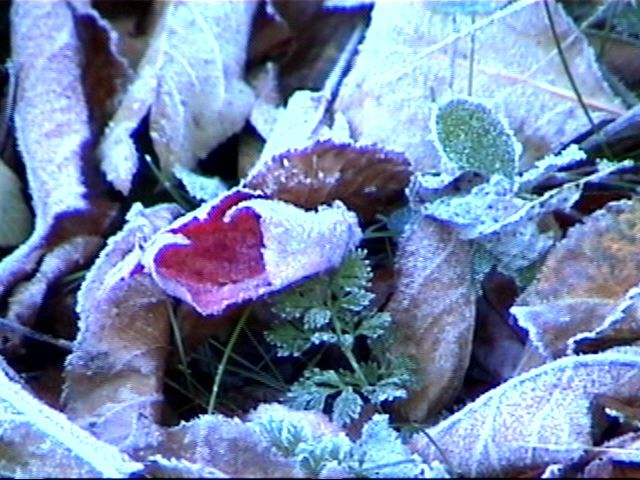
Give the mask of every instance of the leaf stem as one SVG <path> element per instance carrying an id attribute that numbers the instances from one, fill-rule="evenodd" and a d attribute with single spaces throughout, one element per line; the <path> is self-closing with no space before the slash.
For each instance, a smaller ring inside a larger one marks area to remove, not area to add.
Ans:
<path id="1" fill-rule="evenodd" d="M 225 368 L 234 346 L 245 323 L 252 308 L 248 307 L 243 313 L 236 325 L 232 333 L 224 353 L 217 371 L 207 409 L 207 413 L 211 414 L 214 410 L 222 378 Z"/>
<path id="2" fill-rule="evenodd" d="M 576 83 L 565 54 L 556 29 L 555 24 L 549 5 L 548 0 L 544 0 L 543 2 L 547 18 L 558 54 L 566 74 L 568 80 L 575 94 L 576 98 L 586 117 L 592 129 L 595 129 L 595 123 L 584 101 Z"/>
<path id="3" fill-rule="evenodd" d="M 362 383 L 361 387 L 367 386 L 368 382 L 362 371 L 356 358 L 351 349 L 352 348 L 347 348 L 343 339 L 344 335 L 341 323 L 338 318 L 338 315 L 335 314 L 335 311 L 332 307 L 332 318 L 335 329 L 339 339 L 338 345 L 356 374 L 359 378 Z M 331 306 L 333 307 L 333 303 Z"/>

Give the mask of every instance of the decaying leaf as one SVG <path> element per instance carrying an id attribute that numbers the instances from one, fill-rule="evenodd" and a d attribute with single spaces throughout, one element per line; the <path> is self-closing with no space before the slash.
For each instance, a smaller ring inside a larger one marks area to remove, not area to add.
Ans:
<path id="1" fill-rule="evenodd" d="M 451 228 L 440 222 L 427 218 L 421 218 L 408 227 L 400 241 L 396 260 L 397 272 L 397 287 L 386 308 L 392 316 L 398 338 L 393 348 L 394 353 L 413 356 L 418 366 L 416 375 L 421 383 L 416 390 L 409 390 L 407 400 L 398 402 L 398 410 L 404 417 L 418 421 L 431 418 L 454 397 L 461 385 L 469 361 L 474 327 L 474 295 L 470 280 L 471 248 L 469 242 L 459 239 Z"/>
<path id="2" fill-rule="evenodd" d="M 168 172 L 177 164 L 190 168 L 216 146 L 241 128 L 250 113 L 253 94 L 242 78 L 250 23 L 257 4 L 253 2 L 233 2 L 198 3 L 178 0 L 165 4 L 148 49 L 138 68 L 136 79 L 130 86 L 100 145 L 103 169 L 109 181 L 123 193 L 128 193 L 138 162 L 136 148 L 130 135 L 150 108 L 150 133 L 163 170 Z"/>
<path id="3" fill-rule="evenodd" d="M 322 206 L 316 211 L 306 211 L 285 202 L 267 199 L 250 190 L 236 188 L 182 217 L 159 233 L 145 249 L 143 263 L 158 284 L 168 293 L 188 302 L 203 314 L 219 313 L 229 306 L 273 292 L 303 278 L 337 266 L 347 252 L 356 246 L 361 236 L 356 215 L 337 201 L 331 206 Z"/>
<path id="4" fill-rule="evenodd" d="M 526 168 L 535 160 L 567 143 L 590 126 L 577 100 L 559 56 L 547 19 L 543 2 L 535 0 L 520 0 L 492 13 L 478 13 L 474 15 L 458 15 L 432 9 L 431 2 L 377 2 L 371 15 L 371 22 L 352 69 L 342 85 L 335 109 L 346 116 L 355 140 L 362 143 L 376 143 L 405 154 L 420 171 L 439 169 L 439 160 L 433 151 L 430 127 L 435 104 L 459 96 L 471 95 L 484 99 L 497 112 L 503 113 L 524 149 L 519 167 Z M 580 78 L 579 89 L 594 121 L 623 113 L 623 107 L 603 81 L 591 51 L 584 37 L 555 1 L 549 1 L 552 16 L 572 74 Z"/>
<path id="5" fill-rule="evenodd" d="M 637 431 L 623 435 L 605 443 L 597 454 L 591 455 L 592 459 L 588 463 L 583 472 L 584 478 L 637 478 L 640 471 L 640 435 Z"/>
<path id="6" fill-rule="evenodd" d="M 543 467 L 550 463 L 562 463 L 576 459 L 589 447 L 593 445 L 593 430 L 591 404 L 596 395 L 610 395 L 620 399 L 636 397 L 640 385 L 640 355 L 635 347 L 618 350 L 614 349 L 603 353 L 562 358 L 514 378 L 487 393 L 440 423 L 426 431 L 430 438 L 421 433 L 414 436 L 410 445 L 427 461 L 442 460 L 441 451 L 448 462 L 461 476 L 496 476 L 513 475 L 529 468 Z M 430 439 L 438 445 L 437 450 Z"/>
<path id="7" fill-rule="evenodd" d="M 607 315 L 600 326 L 591 331 L 577 334 L 568 343 L 569 351 L 581 352 L 599 350 L 611 344 L 623 344 L 638 340 L 640 329 L 640 283 L 627 292 L 622 300 L 618 302 L 614 310 Z"/>
<path id="8" fill-rule="evenodd" d="M 12 295 L 9 299 L 8 310 L 6 318 L 15 323 L 25 326 L 31 326 L 47 292 L 48 286 L 60 279 L 65 275 L 79 269 L 93 259 L 103 244 L 102 236 L 77 236 L 51 249 L 41 262 L 34 276 L 29 280 L 17 285 Z M 7 343 L 4 348 L 10 348 Z M 7 338 L 5 335 L 5 342 L 8 342 Z"/>
<path id="9" fill-rule="evenodd" d="M 117 45 L 118 35 L 91 5 L 88 0 L 73 0 L 68 3 L 74 13 L 73 17 L 77 34 L 83 49 L 83 57 L 90 60 L 84 62 L 82 66 L 82 76 L 85 96 L 89 111 L 91 127 L 96 134 L 100 134 L 110 118 L 114 113 L 124 87 L 132 73 L 125 59 L 120 56 Z"/>
<path id="10" fill-rule="evenodd" d="M 89 124 L 89 115 L 83 92 L 81 46 L 75 30 L 71 7 L 67 3 L 57 2 L 42 4 L 21 2 L 13 4 L 11 9 L 12 53 L 18 77 L 15 111 L 16 138 L 25 165 L 35 216 L 34 230 L 23 244 L 0 262 L 0 297 L 5 296 L 16 283 L 29 275 L 35 268 L 38 261 L 52 248 L 78 235 L 94 235 L 102 233 L 113 216 L 113 205 L 88 190 L 87 179 L 93 172 L 87 150 L 92 140 Z M 57 269 L 67 269 L 77 261 L 68 255 L 68 264 Z M 59 183 L 64 178 L 64 189 Z"/>
<path id="11" fill-rule="evenodd" d="M 18 245 L 28 237 L 32 227 L 32 218 L 24 199 L 20 189 L 20 181 L 13 171 L 0 160 L 0 247 L 9 247 Z"/>
<path id="12" fill-rule="evenodd" d="M 144 428 L 158 421 L 161 407 L 164 368 L 169 339 L 169 299 L 139 266 L 141 252 L 140 245 L 173 220 L 179 213 L 178 207 L 171 205 L 159 205 L 145 210 L 136 204 L 128 215 L 128 222 L 120 233 L 111 237 L 86 277 L 78 294 L 79 331 L 72 354 L 66 359 L 63 399 L 65 411 L 75 423 L 90 431 L 103 440 L 122 447 L 138 446 L 138 442 L 152 441 Z"/>
<path id="13" fill-rule="evenodd" d="M 112 446 L 100 441 L 68 420 L 63 414 L 45 405 L 34 397 L 21 385 L 11 380 L 7 374 L 6 367 L 0 369 L 0 475 L 12 478 L 126 478 L 142 469 L 142 464 L 132 461 L 129 457 Z"/>
<path id="14" fill-rule="evenodd" d="M 243 422 L 237 418 L 229 418 L 218 414 L 201 416 L 172 428 L 165 430 L 157 445 L 144 454 L 150 456 L 159 455 L 165 458 L 197 465 L 199 469 L 214 468 L 231 477 L 259 478 L 302 477 L 302 473 L 294 460 L 287 459 L 268 444 L 250 423 Z"/>
<path id="15" fill-rule="evenodd" d="M 535 281 L 520 297 L 511 309 L 519 324 L 528 330 L 531 339 L 540 351 L 550 357 L 558 357 L 572 352 L 576 340 L 584 334 L 592 339 L 602 337 L 614 340 L 618 334 L 620 341 L 627 342 L 640 334 L 637 312 L 633 313 L 632 302 L 621 312 L 615 313 L 628 291 L 640 283 L 640 202 L 636 200 L 611 203 L 601 210 L 588 217 L 585 222 L 572 228 L 567 235 L 548 256 Z"/>
<path id="16" fill-rule="evenodd" d="M 13 57 L 18 75 L 18 87 L 15 110 L 16 133 L 19 145 L 26 167 L 34 209 L 36 213 L 36 232 L 41 233 L 50 227 L 57 215 L 74 210 L 88 210 L 87 190 L 82 181 L 82 145 L 89 140 L 88 113 L 82 90 L 81 63 L 78 53 L 80 46 L 74 31 L 72 12 L 66 3 L 34 4 L 27 2 L 13 4 L 11 13 Z M 65 189 L 59 188 L 59 180 L 65 178 Z"/>
<path id="17" fill-rule="evenodd" d="M 268 162 L 262 162 L 259 169 L 255 168 L 243 182 L 243 186 L 263 193 L 271 197 L 308 209 L 340 200 L 364 221 L 372 220 L 375 213 L 383 211 L 385 206 L 395 204 L 402 199 L 411 174 L 408 162 L 402 155 L 373 146 L 357 146 L 353 144 L 337 144 L 330 141 L 321 141 L 301 150 L 288 151 L 274 157 Z"/>

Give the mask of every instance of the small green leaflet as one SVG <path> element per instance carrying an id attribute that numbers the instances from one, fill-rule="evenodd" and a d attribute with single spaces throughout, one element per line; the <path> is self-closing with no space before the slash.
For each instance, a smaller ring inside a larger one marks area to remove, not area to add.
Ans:
<path id="1" fill-rule="evenodd" d="M 487 106 L 482 103 L 463 98 L 455 98 L 438 108 L 435 118 L 435 131 L 439 146 L 449 162 L 453 163 L 460 171 L 471 170 L 488 176 L 499 174 L 512 179 L 516 172 L 518 159 L 522 148 L 504 122 Z"/>

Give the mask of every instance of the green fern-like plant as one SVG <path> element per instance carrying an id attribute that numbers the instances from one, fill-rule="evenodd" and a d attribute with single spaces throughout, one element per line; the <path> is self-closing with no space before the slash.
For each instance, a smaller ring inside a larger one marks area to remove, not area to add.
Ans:
<path id="1" fill-rule="evenodd" d="M 442 464 L 436 461 L 426 464 L 404 444 L 400 436 L 389 424 L 389 416 L 376 414 L 363 426 L 361 437 L 355 442 L 350 440 L 344 432 L 328 435 L 312 431 L 307 423 L 295 423 L 289 418 L 275 411 L 251 423 L 269 444 L 286 457 L 297 461 L 303 471 L 313 478 L 452 478 L 450 471 Z"/>
<path id="2" fill-rule="evenodd" d="M 295 408 L 322 411 L 328 406 L 328 400 L 332 399 L 332 419 L 339 425 L 348 424 L 358 416 L 366 401 L 380 406 L 383 402 L 406 397 L 408 387 L 412 382 L 412 363 L 408 358 L 401 356 L 388 356 L 386 347 L 390 340 L 391 317 L 388 313 L 376 311 L 369 306 L 374 296 L 370 289 L 373 275 L 364 250 L 357 250 L 346 258 L 338 270 L 332 273 L 316 277 L 276 297 L 273 301 L 273 309 L 283 319 L 283 323 L 266 332 L 266 339 L 275 345 L 279 356 L 300 356 L 313 345 L 328 344 L 337 346 L 348 361 L 350 369 L 323 370 L 318 368 L 308 368 L 299 380 L 291 386 L 286 398 L 286 403 Z M 354 344 L 357 337 L 365 339 L 371 349 L 372 358 L 367 361 L 360 361 L 354 352 Z"/>

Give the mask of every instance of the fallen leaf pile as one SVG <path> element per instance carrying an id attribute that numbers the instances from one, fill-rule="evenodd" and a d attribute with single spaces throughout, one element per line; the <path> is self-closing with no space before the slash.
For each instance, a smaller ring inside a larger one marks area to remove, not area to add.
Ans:
<path id="1" fill-rule="evenodd" d="M 0 151 L 0 477 L 252 477 L 637 476 L 640 469 L 640 169 L 638 162 L 637 73 L 619 60 L 638 48 L 640 8 L 631 2 L 532 0 L 390 2 L 347 0 L 159 1 L 15 0 L 0 8 L 5 43 Z M 338 270 L 356 249 L 366 257 L 369 285 L 357 284 L 357 273 L 317 296 L 328 299 L 324 310 L 294 298 L 294 307 L 305 313 L 300 326 L 273 306 L 279 295 Z M 278 354 L 268 338 L 276 327 L 295 338 L 296 329 L 315 328 L 304 355 Z M 288 388 L 302 378 L 323 392 L 320 404 L 298 388 L 298 411 L 286 403 Z M 384 376 L 406 359 L 414 379 L 405 391 Z M 339 373 L 313 385 L 304 370 Z M 328 325 L 332 310 L 354 314 L 350 321 Z M 371 388 L 366 395 L 342 379 L 350 375 Z M 330 409 L 340 409 L 349 422 L 333 423 Z M 359 341 L 368 335 L 382 343 Z"/>

